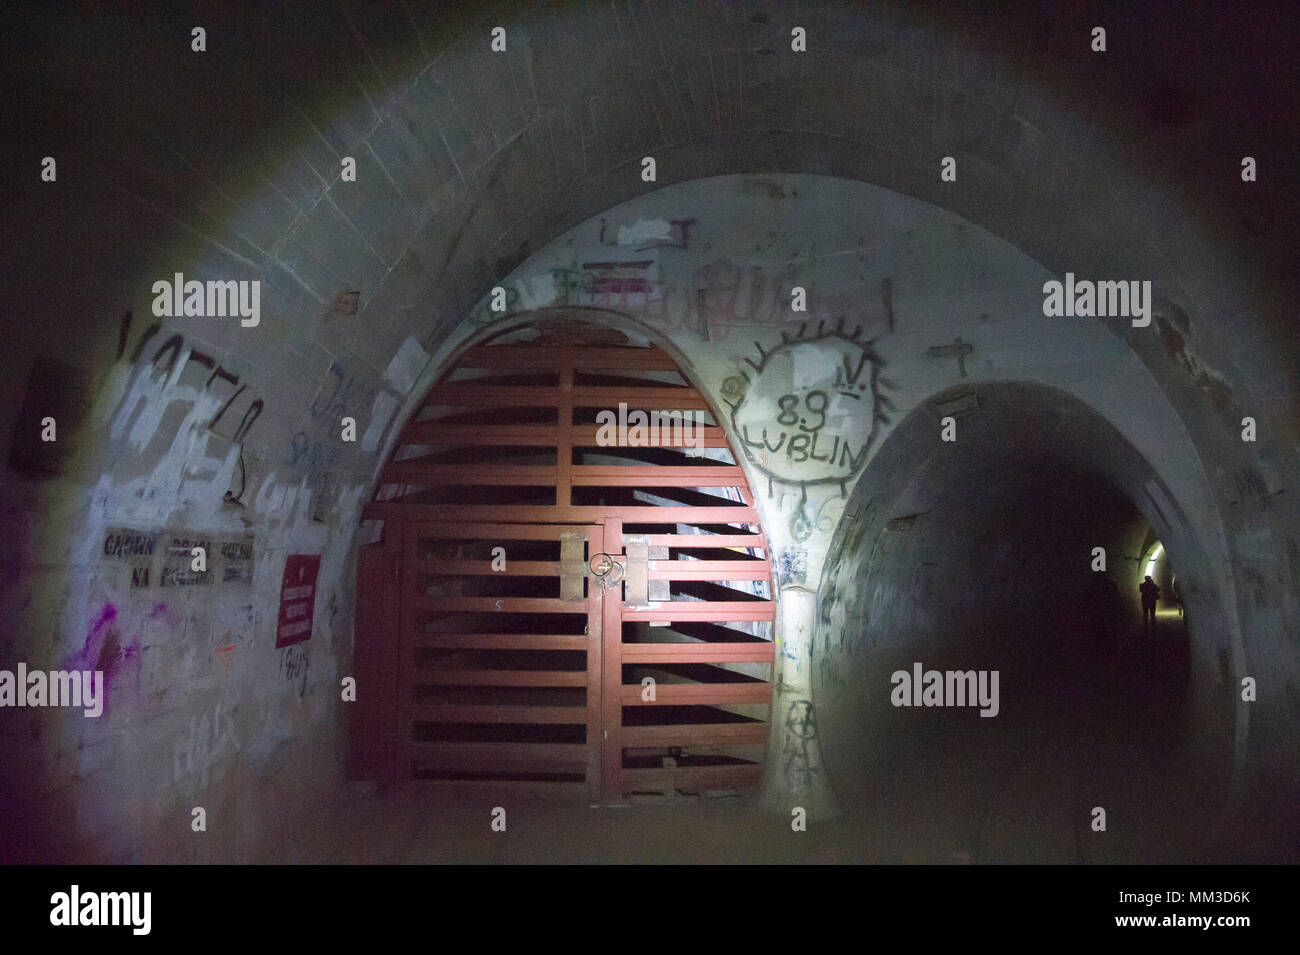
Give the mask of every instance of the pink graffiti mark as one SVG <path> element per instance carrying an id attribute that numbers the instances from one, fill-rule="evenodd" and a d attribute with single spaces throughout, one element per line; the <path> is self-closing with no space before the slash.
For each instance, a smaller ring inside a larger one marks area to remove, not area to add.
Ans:
<path id="1" fill-rule="evenodd" d="M 119 630 L 115 625 L 118 609 L 111 603 L 106 603 L 92 624 L 82 649 L 64 659 L 60 667 L 65 670 L 102 671 L 104 675 L 104 714 L 109 712 L 110 689 L 118 677 L 128 670 L 133 672 L 137 689 L 140 675 L 140 649 L 138 641 L 123 645 Z"/>
<path id="2" fill-rule="evenodd" d="M 149 615 L 148 619 L 152 620 L 164 615 L 167 609 L 167 603 L 158 603 L 153 608 Z"/>

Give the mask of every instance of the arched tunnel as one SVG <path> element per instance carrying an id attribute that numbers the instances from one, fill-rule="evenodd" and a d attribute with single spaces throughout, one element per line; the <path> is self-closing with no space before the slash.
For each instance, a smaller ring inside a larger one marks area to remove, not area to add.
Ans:
<path id="1" fill-rule="evenodd" d="M 0 862 L 560 862 L 1258 863 L 1300 860 L 1300 513 L 1291 501 L 1300 471 L 1296 130 L 1294 9 L 1259 3 L 1239 18 L 1208 6 L 1071 4 L 615 3 L 180 5 L 163 10 L 5 9 L 5 284 L 0 478 L 7 536 L 0 600 Z M 685 437 L 603 438 L 621 410 L 677 414 Z M 504 806 L 510 838 L 494 839 L 488 816 Z"/>

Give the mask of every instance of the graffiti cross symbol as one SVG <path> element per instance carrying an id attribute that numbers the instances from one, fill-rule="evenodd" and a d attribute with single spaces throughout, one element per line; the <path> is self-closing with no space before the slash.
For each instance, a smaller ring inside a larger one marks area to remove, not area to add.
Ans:
<path id="1" fill-rule="evenodd" d="M 801 700 L 791 701 L 786 727 L 799 738 L 804 740 L 815 738 L 817 734 L 817 730 L 813 708 L 811 701 Z"/>
<path id="2" fill-rule="evenodd" d="M 950 355 L 956 355 L 961 377 L 966 377 L 966 370 L 964 361 L 965 357 L 973 352 L 973 346 L 963 341 L 959 335 L 951 345 L 933 346 L 927 350 L 927 357 L 942 357 Z"/>

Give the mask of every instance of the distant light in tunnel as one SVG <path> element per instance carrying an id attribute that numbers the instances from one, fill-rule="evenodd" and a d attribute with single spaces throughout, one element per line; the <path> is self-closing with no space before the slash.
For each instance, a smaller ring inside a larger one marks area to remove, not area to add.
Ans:
<path id="1" fill-rule="evenodd" d="M 1145 571 L 1145 576 L 1152 576 L 1155 565 L 1163 552 L 1163 544 L 1158 544 L 1156 548 L 1152 553 Z"/>

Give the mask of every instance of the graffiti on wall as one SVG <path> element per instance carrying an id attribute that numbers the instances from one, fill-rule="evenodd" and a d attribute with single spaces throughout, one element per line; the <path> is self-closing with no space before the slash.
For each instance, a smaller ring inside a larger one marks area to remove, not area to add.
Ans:
<path id="1" fill-rule="evenodd" d="M 817 750 L 817 726 L 813 704 L 809 700 L 799 699 L 790 702 L 785 727 L 784 743 L 785 757 L 783 772 L 787 782 L 793 789 L 802 789 L 811 786 L 814 777 L 820 769 L 815 758 Z"/>
<path id="2" fill-rule="evenodd" d="M 757 361 L 746 359 L 747 370 L 740 370 L 741 383 L 723 389 L 738 444 L 750 463 L 773 481 L 806 487 L 820 485 L 838 486 L 842 495 L 864 465 L 869 451 L 893 406 L 888 396 L 889 382 L 879 375 L 884 363 L 871 342 L 859 340 L 859 329 L 846 334 L 843 319 L 829 332 L 822 321 L 811 331 L 806 322 L 795 335 L 782 333 L 782 343 L 768 350 L 756 341 Z"/>
<path id="3" fill-rule="evenodd" d="M 122 568 L 123 576 L 118 582 L 123 589 L 137 590 L 166 587 L 224 584 L 250 586 L 252 581 L 254 537 L 248 534 L 222 539 L 208 532 L 181 530 L 170 532 L 156 529 L 147 531 L 115 526 L 106 529 L 101 550 L 101 563 Z M 206 570 L 195 570 L 194 547 L 203 547 Z"/>
<path id="4" fill-rule="evenodd" d="M 656 259 L 587 262 L 578 267 L 553 270 L 557 304 L 592 306 L 635 313 L 646 321 L 668 331 L 678 330 L 696 333 L 705 340 L 724 340 L 737 325 L 775 325 L 788 318 L 790 293 L 795 281 L 793 267 L 738 266 L 728 258 L 715 259 L 695 271 L 686 285 L 662 280 Z"/>
<path id="5" fill-rule="evenodd" d="M 125 676 L 132 676 L 138 688 L 141 662 L 140 653 L 141 649 L 138 639 L 124 640 L 121 631 L 117 607 L 111 602 L 102 605 L 91 621 L 82 648 L 68 656 L 61 663 L 61 669 L 68 671 L 78 670 L 103 671 L 103 712 L 106 717 L 109 713 L 112 690 Z"/>
<path id="6" fill-rule="evenodd" d="M 297 696 L 302 697 L 305 692 L 310 664 L 310 652 L 307 644 L 297 644 L 284 648 L 280 655 L 279 668 L 281 674 L 289 685 L 294 688 Z"/>
<path id="7" fill-rule="evenodd" d="M 231 711 L 218 700 L 210 717 L 207 712 L 190 717 L 187 730 L 177 738 L 173 746 L 173 781 L 179 784 L 186 783 L 202 789 L 207 787 L 210 781 L 212 767 L 240 750 L 241 745 Z"/>
<path id="8" fill-rule="evenodd" d="M 309 420 L 307 428 L 294 434 L 286 452 L 286 463 L 290 479 L 295 483 L 305 482 L 309 489 L 320 490 L 331 482 L 345 446 L 342 439 L 341 421 L 345 417 L 352 417 L 360 424 L 366 417 L 367 411 L 375 408 L 379 388 L 350 372 L 337 360 L 332 360 L 326 378 L 308 410 Z"/>
<path id="9" fill-rule="evenodd" d="M 215 361 L 211 356 L 186 345 L 183 335 L 173 334 L 154 350 L 143 374 L 138 374 L 114 424 L 112 438 L 118 438 L 129 425 L 129 442 L 139 450 L 154 436 L 166 406 L 178 401 L 197 402 L 202 395 L 210 398 L 216 409 L 204 427 L 227 438 L 234 443 L 242 443 L 264 410 L 264 400 L 252 396 L 238 376 Z M 147 329 L 132 355 L 132 364 L 137 363 L 154 336 L 161 330 L 161 323 L 155 323 Z M 193 364 L 210 373 L 200 388 L 196 386 L 203 373 L 198 372 L 191 387 L 179 384 Z M 153 414 L 148 413 L 145 406 L 153 405 Z"/>
<path id="10" fill-rule="evenodd" d="M 154 476 L 144 483 L 149 484 L 156 480 L 175 488 L 175 473 L 187 477 L 196 472 L 222 473 L 220 491 L 223 500 L 240 506 L 248 483 L 244 459 L 244 446 L 265 405 L 237 375 L 175 333 L 149 351 L 163 325 L 157 321 L 147 329 L 131 355 L 130 364 L 136 366 L 129 383 L 108 424 L 110 442 L 125 440 L 138 455 L 162 438 L 167 445 L 159 448 Z M 228 442 L 225 460 L 206 457 L 210 437 Z M 182 419 L 171 426 L 178 408 L 184 411 Z"/>

